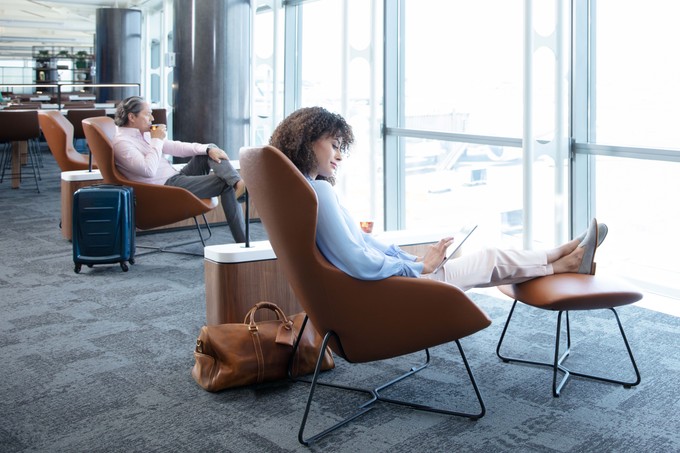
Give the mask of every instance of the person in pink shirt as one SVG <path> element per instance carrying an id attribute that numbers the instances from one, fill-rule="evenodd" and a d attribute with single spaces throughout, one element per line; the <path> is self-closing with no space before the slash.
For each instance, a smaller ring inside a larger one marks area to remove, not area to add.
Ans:
<path id="1" fill-rule="evenodd" d="M 137 95 L 122 100 L 116 108 L 115 122 L 118 127 L 113 142 L 114 161 L 118 170 L 128 179 L 144 183 L 169 185 L 185 188 L 200 198 L 221 197 L 221 203 L 229 228 L 236 243 L 245 242 L 244 219 L 242 210 L 239 203 L 245 192 L 245 185 L 224 151 L 213 144 L 190 143 L 166 139 L 166 126 L 161 124 L 152 128 L 153 118 L 150 104 Z M 191 157 L 190 161 L 179 171 L 163 156 Z"/>

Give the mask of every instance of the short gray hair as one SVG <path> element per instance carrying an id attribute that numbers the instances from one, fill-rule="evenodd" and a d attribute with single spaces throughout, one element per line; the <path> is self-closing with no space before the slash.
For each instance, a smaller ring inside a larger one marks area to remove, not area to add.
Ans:
<path id="1" fill-rule="evenodd" d="M 114 121 L 117 126 L 126 126 L 128 122 L 128 114 L 132 113 L 137 114 L 141 112 L 145 106 L 146 101 L 142 97 L 138 96 L 131 96 L 121 101 L 117 106 Z"/>

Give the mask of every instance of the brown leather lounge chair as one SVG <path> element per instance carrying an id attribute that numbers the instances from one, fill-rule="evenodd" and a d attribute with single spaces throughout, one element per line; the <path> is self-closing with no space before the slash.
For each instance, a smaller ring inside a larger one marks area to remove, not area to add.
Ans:
<path id="1" fill-rule="evenodd" d="M 216 197 L 208 199 L 200 199 L 187 190 L 179 187 L 142 183 L 128 180 L 115 168 L 112 142 L 116 129 L 113 119 L 105 116 L 87 118 L 82 121 L 85 134 L 89 147 L 97 162 L 105 183 L 118 184 L 133 187 L 136 201 L 135 220 L 137 228 L 144 230 L 150 229 L 174 223 L 192 217 L 203 245 L 208 238 L 204 238 L 196 216 L 202 215 L 210 236 L 212 231 L 204 214 L 217 207 L 218 201 Z M 171 252 L 170 248 L 189 244 L 184 242 L 177 244 L 172 244 L 155 250 Z"/>
<path id="2" fill-rule="evenodd" d="M 89 156 L 81 153 L 77 152 L 73 146 L 74 128 L 70 121 L 66 119 L 62 113 L 56 110 L 42 110 L 38 112 L 40 127 L 51 152 L 58 164 L 62 172 L 68 171 L 85 170 L 89 169 Z M 96 164 L 93 159 L 92 167 L 97 169 Z"/>
<path id="3" fill-rule="evenodd" d="M 484 404 L 459 340 L 487 327 L 491 321 L 462 291 L 450 285 L 425 279 L 394 277 L 377 281 L 365 281 L 354 279 L 330 264 L 315 246 L 317 202 L 316 194 L 303 176 L 281 152 L 271 147 L 243 149 L 240 156 L 241 174 L 256 205 L 276 256 L 291 287 L 310 320 L 324 339 L 322 351 L 329 345 L 334 353 L 351 363 L 361 363 L 391 358 L 425 350 L 426 362 L 386 384 L 373 389 L 342 386 L 337 387 L 369 394 L 369 400 L 358 408 L 356 413 L 316 435 L 305 438 L 304 431 L 317 385 L 337 385 L 318 381 L 320 361 L 312 378 L 310 392 L 298 436 L 299 441 L 306 445 L 342 426 L 372 408 L 375 402 L 384 401 L 424 410 L 477 419 L 485 414 Z M 429 348 L 449 342 L 456 343 L 476 395 L 480 410 L 473 414 L 388 398 L 380 394 L 385 388 L 423 369 L 429 362 Z M 286 187 L 286 195 L 281 197 L 281 187 Z"/>

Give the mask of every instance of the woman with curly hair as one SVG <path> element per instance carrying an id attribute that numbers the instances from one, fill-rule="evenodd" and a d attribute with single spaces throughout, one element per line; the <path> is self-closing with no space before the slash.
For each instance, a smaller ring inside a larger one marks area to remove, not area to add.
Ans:
<path id="1" fill-rule="evenodd" d="M 362 280 L 376 280 L 396 276 L 423 277 L 447 282 L 465 290 L 475 287 L 483 287 L 522 282 L 536 277 L 565 272 L 594 273 L 594 252 L 606 235 L 607 227 L 593 219 L 587 231 L 579 237 L 551 250 L 541 251 L 504 250 L 494 248 L 479 250 L 448 261 L 435 272 L 453 241 L 453 237 L 446 237 L 429 247 L 424 256 L 415 256 L 405 252 L 395 245 L 383 244 L 370 234 L 364 233 L 339 201 L 333 187 L 337 170 L 355 140 L 352 129 L 340 115 L 332 113 L 321 107 L 310 107 L 297 110 L 278 124 L 270 140 L 270 145 L 282 151 L 304 175 L 317 194 L 318 210 L 316 241 L 320 251 L 332 264 L 351 276 Z"/>

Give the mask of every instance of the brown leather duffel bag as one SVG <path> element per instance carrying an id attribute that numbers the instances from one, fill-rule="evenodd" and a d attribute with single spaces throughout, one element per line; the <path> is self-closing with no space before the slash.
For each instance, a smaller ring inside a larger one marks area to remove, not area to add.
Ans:
<path id="1" fill-rule="evenodd" d="M 218 391 L 223 389 L 282 379 L 288 377 L 288 368 L 294 345 L 305 317 L 305 313 L 300 313 L 287 317 L 276 304 L 268 302 L 259 302 L 247 313 L 243 324 L 232 323 L 201 327 L 194 352 L 195 362 L 192 372 L 193 378 L 200 386 L 209 391 Z M 308 320 L 292 364 L 292 375 L 297 376 L 312 373 L 315 367 L 322 339 Z M 277 314 L 277 320 L 255 322 L 255 313 L 261 309 L 269 309 Z M 323 357 L 322 369 L 327 370 L 335 367 L 331 351 L 327 348 Z"/>

